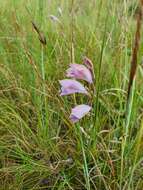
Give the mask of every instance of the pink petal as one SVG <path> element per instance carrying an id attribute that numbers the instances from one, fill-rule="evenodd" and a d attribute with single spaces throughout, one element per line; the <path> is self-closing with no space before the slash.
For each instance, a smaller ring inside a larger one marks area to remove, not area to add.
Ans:
<path id="1" fill-rule="evenodd" d="M 74 123 L 76 123 L 77 122 L 87 114 L 88 114 L 91 109 L 92 108 L 88 105 L 82 104 L 83 105 L 79 105 L 72 109 L 71 115 L 70 116 L 70 120 Z"/>
<path id="2" fill-rule="evenodd" d="M 92 75 L 90 71 L 90 70 L 83 65 L 79 64 L 71 64 L 69 69 L 67 71 L 67 77 L 70 77 L 78 79 L 84 80 L 90 83 L 94 82 L 93 81 L 92 79 Z"/>
<path id="3" fill-rule="evenodd" d="M 59 81 L 61 85 L 61 93 L 60 95 L 62 96 L 71 94 L 78 93 L 88 94 L 88 93 L 87 91 L 81 83 L 75 80 L 67 79 L 63 79 L 65 80 L 61 80 Z"/>

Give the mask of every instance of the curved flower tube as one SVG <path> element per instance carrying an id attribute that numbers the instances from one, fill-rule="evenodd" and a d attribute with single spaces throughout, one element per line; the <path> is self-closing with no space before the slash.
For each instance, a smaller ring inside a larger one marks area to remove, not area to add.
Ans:
<path id="1" fill-rule="evenodd" d="M 63 79 L 65 80 L 61 80 L 59 81 L 61 85 L 61 92 L 60 96 L 68 95 L 72 94 L 77 93 L 87 94 L 88 96 L 88 93 L 84 86 L 79 82 L 75 80 L 69 79 Z"/>
<path id="2" fill-rule="evenodd" d="M 70 116 L 70 121 L 71 119 L 72 123 L 76 123 L 77 122 L 87 114 L 89 113 L 92 108 L 88 105 L 82 104 L 83 105 L 79 105 L 73 108 Z"/>

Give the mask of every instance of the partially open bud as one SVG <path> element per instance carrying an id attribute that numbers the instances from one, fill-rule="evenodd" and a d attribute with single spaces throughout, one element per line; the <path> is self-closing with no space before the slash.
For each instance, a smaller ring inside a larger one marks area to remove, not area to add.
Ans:
<path id="1" fill-rule="evenodd" d="M 83 64 L 89 69 L 93 76 L 93 79 L 95 79 L 94 69 L 93 64 L 91 60 L 85 56 L 83 59 Z"/>

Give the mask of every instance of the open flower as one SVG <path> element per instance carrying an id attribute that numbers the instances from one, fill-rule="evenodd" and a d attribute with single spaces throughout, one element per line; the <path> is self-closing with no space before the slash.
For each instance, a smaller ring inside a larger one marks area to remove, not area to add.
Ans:
<path id="1" fill-rule="evenodd" d="M 74 123 L 76 123 L 77 122 L 87 114 L 88 114 L 91 109 L 92 108 L 88 105 L 82 104 L 83 105 L 79 105 L 72 109 L 71 115 L 70 116 L 70 120 Z"/>
<path id="2" fill-rule="evenodd" d="M 61 85 L 61 94 L 60 94 L 61 96 L 68 95 L 76 93 L 88 94 L 88 93 L 87 91 L 81 83 L 75 80 L 67 79 L 63 79 L 65 80 L 61 80 L 59 81 Z"/>
<path id="3" fill-rule="evenodd" d="M 67 77 L 70 77 L 78 79 L 84 80 L 90 83 L 94 82 L 93 81 L 92 79 L 92 75 L 90 71 L 90 70 L 83 65 L 79 64 L 71 64 L 69 69 L 67 71 Z"/>

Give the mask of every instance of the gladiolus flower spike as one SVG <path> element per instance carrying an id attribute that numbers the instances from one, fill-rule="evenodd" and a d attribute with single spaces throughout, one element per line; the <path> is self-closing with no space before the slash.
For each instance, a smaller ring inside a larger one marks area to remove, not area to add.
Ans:
<path id="1" fill-rule="evenodd" d="M 67 68 L 66 76 L 71 78 L 73 79 L 67 79 L 61 80 L 59 81 L 61 86 L 61 92 L 60 96 L 63 96 L 72 94 L 79 93 L 87 95 L 90 95 L 88 91 L 86 89 L 80 82 L 76 81 L 76 79 L 87 81 L 89 84 L 93 84 L 94 75 L 92 74 L 94 73 L 93 68 L 92 62 L 87 58 L 84 60 L 84 64 L 86 65 L 80 64 L 70 64 L 70 66 L 68 70 Z M 78 105 L 73 108 L 69 117 L 69 118 L 73 124 L 77 122 L 90 112 L 92 108 L 91 106 L 84 104 L 80 104 L 82 105 Z"/>

